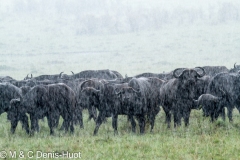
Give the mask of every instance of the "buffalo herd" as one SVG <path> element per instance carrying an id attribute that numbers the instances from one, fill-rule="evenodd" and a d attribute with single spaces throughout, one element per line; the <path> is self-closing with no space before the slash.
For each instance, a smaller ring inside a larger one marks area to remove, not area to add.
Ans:
<path id="1" fill-rule="evenodd" d="M 140 134 L 144 134 L 146 122 L 150 123 L 152 133 L 156 116 L 160 111 L 161 106 L 165 114 L 165 121 L 169 129 L 171 125 L 171 119 L 173 117 L 174 127 L 181 125 L 182 117 L 184 122 L 185 126 L 189 125 L 190 114 L 192 109 L 202 110 L 204 116 L 210 116 L 210 120 L 215 121 L 220 115 L 225 121 L 225 106 L 227 109 L 227 114 L 229 121 L 233 121 L 232 113 L 235 106 L 240 112 L 240 66 L 235 63 L 233 68 L 229 69 L 224 66 L 207 66 L 191 68 L 179 68 L 167 73 L 143 73 L 132 77 L 122 76 L 119 72 L 112 70 L 87 70 L 77 73 L 72 72 L 69 74 L 62 73 L 54 75 L 41 75 L 35 78 L 32 74 L 28 74 L 23 80 L 16 80 L 9 76 L 4 76 L 0 77 L 0 114 L 7 112 L 7 118 L 11 123 L 11 133 L 15 132 L 17 125 L 19 121 L 28 134 L 32 134 L 40 130 L 38 120 L 46 117 L 50 130 L 50 134 L 54 134 L 54 130 L 59 124 L 60 116 L 64 120 L 60 127 L 66 131 L 74 132 L 74 126 L 78 125 L 84 129 L 82 110 L 87 109 L 89 114 L 89 120 L 93 119 L 96 124 L 93 134 L 96 135 L 101 125 L 107 118 L 112 117 L 112 125 L 115 134 L 117 133 L 118 119 L 118 115 L 126 115 L 132 126 L 132 131 L 136 133 L 136 119 L 140 129 Z"/>

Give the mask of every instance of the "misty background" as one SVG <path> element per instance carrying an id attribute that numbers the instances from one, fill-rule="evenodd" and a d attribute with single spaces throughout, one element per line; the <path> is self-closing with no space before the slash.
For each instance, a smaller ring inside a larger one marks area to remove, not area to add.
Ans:
<path id="1" fill-rule="evenodd" d="M 1 11 L 0 9 L 1 19 L 3 22 L 10 18 L 13 20 L 18 20 L 27 23 L 34 20 L 39 25 L 38 28 L 48 30 L 54 29 L 52 27 L 56 27 L 55 29 L 62 29 L 62 33 L 66 28 L 71 30 L 72 34 L 94 34 L 134 32 L 134 31 L 158 29 L 165 25 L 199 25 L 204 24 L 211 25 L 215 25 L 232 22 L 240 22 L 240 2 L 236 0 L 235 1 L 229 0 L 200 0 L 202 1 L 186 0 L 179 1 L 173 0 L 100 0 L 102 1 L 94 0 L 53 0 L 49 1 L 39 0 L 1 0 Z M 49 25 L 40 25 L 43 21 L 47 21 Z"/>
<path id="2" fill-rule="evenodd" d="M 25 74 L 32 73 L 35 75 L 58 73 L 62 71 L 70 72 L 72 70 L 76 72 L 87 69 L 114 69 L 120 71 L 123 75 L 127 74 L 131 76 L 143 72 L 157 72 L 170 71 L 177 67 L 193 67 L 203 65 L 224 65 L 231 69 L 236 61 L 240 64 L 240 1 L 236 0 L 203 0 L 199 1 L 189 0 L 114 0 L 53 0 L 49 1 L 43 0 L 0 0 L 0 75 L 13 75 L 21 79 Z"/>

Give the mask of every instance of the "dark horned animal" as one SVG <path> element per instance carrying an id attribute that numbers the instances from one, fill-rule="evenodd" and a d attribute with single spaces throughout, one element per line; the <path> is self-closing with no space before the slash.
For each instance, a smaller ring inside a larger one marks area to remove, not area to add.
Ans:
<path id="1" fill-rule="evenodd" d="M 181 125 L 181 118 L 183 117 L 185 123 L 185 127 L 189 125 L 189 119 L 192 107 L 193 107 L 192 100 L 196 91 L 195 92 L 197 80 L 205 75 L 205 71 L 203 68 L 199 67 L 202 71 L 202 74 L 200 74 L 194 69 L 186 69 L 179 75 L 175 74 L 178 69 L 178 68 L 173 71 L 173 75 L 175 78 L 165 82 L 164 83 L 160 89 L 160 95 L 161 103 L 166 115 L 166 122 L 169 128 L 170 126 L 171 118 L 171 114 L 173 114 L 174 120 L 174 126 Z"/>

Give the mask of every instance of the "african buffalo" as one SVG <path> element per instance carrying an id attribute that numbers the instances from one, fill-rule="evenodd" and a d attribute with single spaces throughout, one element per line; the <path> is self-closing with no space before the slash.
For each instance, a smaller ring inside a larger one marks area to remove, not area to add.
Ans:
<path id="1" fill-rule="evenodd" d="M 98 98 L 100 103 L 99 104 L 97 107 L 97 108 L 99 112 L 98 116 L 96 120 L 96 125 L 94 131 L 94 135 L 96 135 L 100 126 L 105 119 L 105 118 L 113 116 L 113 111 L 119 110 L 121 107 L 121 102 L 117 95 L 115 93 L 116 90 L 122 90 L 120 89 L 127 86 L 127 84 L 109 84 L 105 83 L 103 88 L 100 89 L 102 90 L 91 89 L 92 93 L 94 93 Z M 116 129 L 114 124 L 116 121 L 115 122 L 115 117 L 113 117 L 113 128 Z M 116 130 L 115 129 L 115 134 L 116 132 Z"/>
<path id="2" fill-rule="evenodd" d="M 150 121 L 151 128 L 151 132 L 152 132 L 154 125 L 155 120 L 155 116 L 159 113 L 160 109 L 161 102 L 160 97 L 160 89 L 163 84 L 165 81 L 161 79 L 154 77 L 150 77 L 146 80 L 150 83 L 151 87 L 150 100 L 150 109 L 148 109 L 148 114 L 147 114 Z"/>
<path id="3" fill-rule="evenodd" d="M 14 133 L 17 126 L 19 120 L 21 122 L 23 127 L 29 135 L 29 129 L 28 118 L 26 114 L 27 113 L 22 113 L 23 111 L 20 104 L 20 98 L 16 99 L 12 99 L 10 102 L 10 105 L 8 109 L 7 115 L 7 119 L 10 120 L 11 124 L 11 133 Z"/>
<path id="4" fill-rule="evenodd" d="M 91 79 L 84 81 L 78 85 L 77 92 L 78 105 L 79 105 L 84 109 L 88 109 L 89 115 L 89 121 L 92 117 L 94 120 L 94 122 L 97 118 L 97 114 L 96 107 L 97 109 L 100 104 L 100 101 L 99 96 L 95 96 L 95 94 L 92 94 L 91 91 L 85 90 L 83 89 L 90 87 L 91 87 L 98 90 L 102 90 L 104 86 L 105 83 L 108 83 L 104 80 L 98 79 Z"/>
<path id="5" fill-rule="evenodd" d="M 45 116 L 47 116 L 49 128 L 50 128 L 50 134 L 54 134 L 53 129 L 56 125 L 58 122 L 60 114 L 64 120 L 64 126 L 66 131 L 70 128 L 71 132 L 75 131 L 74 130 L 73 123 L 73 113 L 76 107 L 76 97 L 74 92 L 69 87 L 64 84 L 53 84 L 51 85 L 39 85 L 32 88 L 21 98 L 20 96 L 20 99 L 19 112 L 15 112 L 12 114 L 18 114 L 22 115 L 26 113 L 30 114 L 31 126 L 31 131 L 35 131 L 39 128 L 38 125 L 38 119 L 42 118 Z M 18 122 L 14 122 L 15 125 Z M 15 127 L 12 129 L 15 130 Z M 17 118 L 16 121 L 18 120 Z"/>
<path id="6" fill-rule="evenodd" d="M 28 133 L 29 133 L 29 129 L 28 124 L 24 123 L 29 121 L 27 117 L 26 114 L 19 115 L 19 114 L 14 114 L 16 113 L 18 112 L 15 106 L 17 105 L 13 105 L 13 107 L 10 107 L 11 105 L 15 103 L 16 99 L 18 99 L 22 97 L 22 90 L 19 88 L 15 86 L 10 83 L 0 83 L 0 113 L 1 115 L 4 111 L 5 112 L 7 113 L 7 117 L 11 122 L 11 131 L 13 134 L 15 130 L 14 127 L 17 123 L 14 121 L 17 119 L 22 123 L 23 127 L 26 131 Z M 11 113 L 15 113 L 13 114 Z"/>
<path id="7" fill-rule="evenodd" d="M 63 83 L 70 87 L 73 90 L 77 97 L 77 101 L 79 100 L 79 96 L 76 95 L 79 95 L 78 88 L 79 84 L 80 85 L 86 80 L 82 78 L 76 79 L 66 79 L 62 78 L 58 80 L 58 82 Z M 74 112 L 74 124 L 78 124 L 78 123 L 80 124 L 80 128 L 84 128 L 84 127 L 82 119 L 82 113 L 83 107 L 77 103 L 77 108 Z M 80 95 L 83 96 L 83 94 Z M 61 129 L 63 129 L 62 126 Z"/>
<path id="8" fill-rule="evenodd" d="M 205 71 L 202 67 L 197 67 L 200 68 L 203 72 L 204 73 L 200 74 L 194 69 L 186 69 L 179 75 L 175 74 L 178 69 L 178 68 L 173 71 L 173 75 L 175 78 L 168 81 L 164 82 L 161 88 L 160 89 L 160 94 L 161 104 L 166 115 L 166 122 L 169 128 L 170 126 L 171 118 L 171 114 L 173 114 L 174 120 L 174 127 L 178 126 L 176 125 L 181 125 L 181 118 L 184 118 L 185 126 L 189 126 L 189 119 L 191 110 L 193 106 L 192 105 L 192 100 L 196 92 L 196 90 L 195 92 L 197 80 L 205 75 Z"/>
<path id="9" fill-rule="evenodd" d="M 223 94 L 221 97 L 217 97 L 213 95 L 209 94 L 203 94 L 196 100 L 194 100 L 193 106 L 194 104 L 195 108 L 202 109 L 204 113 L 204 116 L 210 116 L 211 118 L 212 123 L 217 117 L 218 117 L 222 110 L 220 110 L 222 109 L 218 107 L 222 105 L 220 104 L 223 100 L 225 98 L 225 94 L 226 93 L 222 92 Z"/>
<path id="10" fill-rule="evenodd" d="M 144 133 L 145 121 L 145 116 L 147 113 L 147 106 L 143 103 L 140 92 L 133 89 L 132 87 L 124 86 L 118 92 L 115 90 L 116 93 L 114 101 L 115 101 L 115 105 L 112 108 L 112 125 L 114 129 L 114 132 L 117 133 L 117 125 L 118 115 L 128 115 L 128 116 L 131 121 L 132 127 L 132 131 L 135 132 L 136 123 L 133 117 L 134 116 L 136 116 L 139 123 L 140 133 L 142 134 Z M 119 97 L 116 96 L 118 95 Z"/>
<path id="11" fill-rule="evenodd" d="M 16 99 L 21 97 L 22 96 L 22 92 L 21 89 L 15 86 L 10 83 L 0 83 L 0 114 L 4 113 L 2 112 L 7 112 L 10 105 L 10 101 L 13 99 Z"/>
<path id="12" fill-rule="evenodd" d="M 107 110 L 105 114 L 109 113 L 109 112 L 113 114 L 113 127 L 116 133 L 117 131 L 117 119 L 118 115 L 128 115 L 130 121 L 132 125 L 132 131 L 135 132 L 135 128 L 136 124 L 132 116 L 135 116 L 139 122 L 140 128 L 140 133 L 143 134 L 145 126 L 145 115 L 150 119 L 151 129 L 152 132 L 154 126 L 155 116 L 159 113 L 160 109 L 159 91 L 161 86 L 164 81 L 159 79 L 155 77 L 151 77 L 147 78 L 142 77 L 140 78 L 132 78 L 128 83 L 118 84 L 114 84 L 112 80 L 110 83 L 104 85 L 108 87 L 104 87 L 105 95 L 105 100 L 104 104 L 108 104 L 108 106 L 113 106 L 109 108 L 107 106 L 103 109 Z M 119 98 L 114 95 L 114 90 L 119 97 Z"/>
<path id="13" fill-rule="evenodd" d="M 121 90 L 122 87 L 127 86 L 127 84 L 114 84 L 108 83 L 105 81 L 93 79 L 94 80 L 88 80 L 84 85 L 88 82 L 88 87 L 79 87 L 82 88 L 81 93 L 83 93 L 87 96 L 83 99 L 81 97 L 80 103 L 84 103 L 89 105 L 88 107 L 94 106 L 99 112 L 99 113 L 96 120 L 96 126 L 94 130 L 94 135 L 96 135 L 100 126 L 105 119 L 105 118 L 110 117 L 111 117 L 113 113 L 113 109 L 117 107 L 119 109 L 121 104 L 120 101 L 115 93 L 116 90 Z M 115 129 L 114 125 L 113 126 Z"/>
<path id="14" fill-rule="evenodd" d="M 150 77 L 148 78 L 142 77 L 140 78 L 133 78 L 129 81 L 128 86 L 133 88 L 135 90 L 139 91 L 141 96 L 140 97 L 141 100 L 146 107 L 147 109 L 146 113 L 150 121 L 151 127 L 151 132 L 153 129 L 154 125 L 155 117 L 158 113 L 160 110 L 160 101 L 159 96 L 160 98 L 160 91 L 159 93 L 160 88 L 164 82 L 164 81 L 159 79 L 155 77 Z"/>
<path id="15" fill-rule="evenodd" d="M 208 94 L 211 94 L 218 97 L 221 97 L 222 93 L 221 92 L 222 89 L 225 92 L 226 96 L 219 107 L 220 108 L 222 109 L 223 117 L 225 120 L 225 116 L 224 107 L 227 107 L 229 121 L 232 121 L 232 111 L 235 106 L 236 106 L 239 111 L 240 109 L 240 74 L 236 73 L 221 73 L 217 75 L 210 81 L 207 91 Z"/>

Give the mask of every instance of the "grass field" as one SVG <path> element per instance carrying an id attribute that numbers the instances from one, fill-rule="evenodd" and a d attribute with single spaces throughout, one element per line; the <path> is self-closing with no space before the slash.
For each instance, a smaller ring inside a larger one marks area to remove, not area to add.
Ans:
<path id="1" fill-rule="evenodd" d="M 56 74 L 62 71 L 70 75 L 70 71 L 78 72 L 89 69 L 110 69 L 119 71 L 123 75 L 127 74 L 130 76 L 145 72 L 153 72 L 157 73 L 165 71 L 170 71 L 178 67 L 191 67 L 209 65 L 224 65 L 231 69 L 236 61 L 240 64 L 240 24 L 235 24 L 176 26 L 175 25 L 165 26 L 158 30 L 147 31 L 119 34 L 77 35 L 74 29 L 64 28 L 54 28 L 47 22 L 43 22 L 50 25 L 41 26 L 39 21 L 32 20 L 28 23 L 22 19 L 13 21 L 4 18 L 3 23 L 0 23 L 0 75 L 8 75 L 18 79 L 23 79 L 27 74 L 31 73 L 35 76 L 42 74 Z M 40 121 L 41 131 L 30 138 L 21 128 L 20 123 L 14 135 L 10 134 L 10 124 L 6 119 L 6 114 L 0 115 L 0 150 L 23 152 L 26 158 L 28 151 L 35 153 L 40 150 L 44 152 L 56 153 L 64 151 L 75 152 L 80 152 L 82 159 L 180 159 L 184 160 L 201 159 L 221 159 L 234 160 L 239 159 L 240 155 L 239 135 L 240 129 L 240 122 L 238 110 L 234 110 L 233 123 L 225 122 L 220 119 L 214 123 L 210 123 L 208 118 L 203 118 L 201 111 L 192 111 L 190 119 L 190 125 L 187 129 L 183 126 L 176 129 L 168 129 L 164 122 L 165 116 L 162 110 L 157 117 L 154 132 L 150 134 L 147 124 L 146 135 L 132 134 L 130 125 L 124 116 L 119 116 L 119 135 L 114 136 L 113 130 L 111 126 L 111 119 L 101 126 L 97 136 L 92 136 L 95 125 L 93 121 L 87 122 L 87 113 L 84 111 L 84 129 L 76 127 L 73 135 L 56 130 L 55 136 L 50 136 L 46 118 L 44 122 Z M 36 155 L 32 158 L 36 160 Z M 18 26 L 17 30 L 13 29 Z"/>
<path id="2" fill-rule="evenodd" d="M 124 116 L 120 116 L 118 129 L 120 134 L 115 135 L 111 126 L 111 119 L 108 119 L 107 123 L 103 124 L 100 128 L 98 136 L 92 136 L 93 130 L 95 125 L 93 121 L 86 121 L 87 114 L 84 112 L 84 120 L 85 128 L 81 129 L 77 126 L 73 135 L 56 130 L 55 136 L 49 136 L 49 130 L 45 118 L 45 122 L 40 121 L 41 131 L 30 138 L 22 129 L 20 124 L 14 135 L 9 133 L 10 127 L 10 123 L 6 121 L 6 116 L 5 114 L 0 117 L 1 121 L 0 129 L 0 148 L 8 153 L 11 151 L 23 152 L 26 157 L 29 151 L 33 152 L 32 156 L 37 157 L 37 151 L 60 153 L 63 151 L 73 152 L 81 152 L 81 159 L 184 159 L 182 160 L 191 159 L 239 159 L 240 155 L 239 136 L 240 127 L 239 114 L 235 109 L 234 114 L 234 123 L 225 122 L 220 119 L 214 123 L 210 123 L 208 118 L 203 118 L 200 111 L 193 111 L 191 115 L 190 126 L 186 128 L 182 126 L 176 129 L 167 129 L 164 123 L 164 113 L 162 112 L 156 117 L 156 125 L 153 133 L 149 133 L 149 125 L 145 126 L 148 132 L 144 135 L 135 134 L 131 133 L 131 127 Z M 42 157 L 39 153 L 38 157 Z"/>

